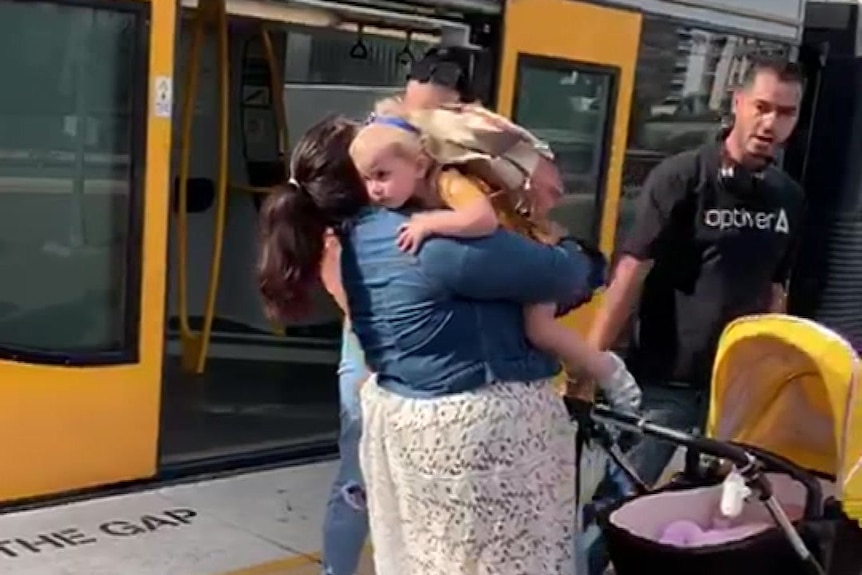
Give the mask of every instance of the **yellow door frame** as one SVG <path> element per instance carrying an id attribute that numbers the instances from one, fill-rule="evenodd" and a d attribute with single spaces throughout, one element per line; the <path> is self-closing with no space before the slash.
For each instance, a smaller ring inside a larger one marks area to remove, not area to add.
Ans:
<path id="1" fill-rule="evenodd" d="M 72 366 L 56 362 L 50 366 L 35 360 L 0 360 L 0 379 L 4 391 L 0 403 L 0 450 L 3 454 L 0 501 L 18 500 L 152 476 L 157 468 L 164 329 L 171 125 L 170 113 L 165 113 L 165 100 L 171 101 L 177 2 L 173 0 L 123 0 L 124 8 L 145 5 L 150 23 L 137 28 L 150 37 L 136 45 L 148 46 L 149 54 L 141 54 L 142 69 L 135 72 L 147 76 L 141 80 L 146 116 L 142 136 L 142 181 L 135 191 L 142 199 L 129 208 L 143 211 L 135 216 L 143 221 L 138 238 L 133 235 L 127 241 L 140 243 L 140 261 L 127 262 L 141 270 L 130 277 L 140 278 L 140 286 L 127 286 L 128 293 L 139 294 L 137 325 L 137 347 L 122 360 Z M 110 10 L 111 4 L 103 1 L 99 5 Z M 156 98 L 163 104 L 157 114 Z"/>
<path id="2" fill-rule="evenodd" d="M 611 141 L 608 146 L 609 155 L 602 194 L 599 241 L 600 248 L 609 258 L 613 249 L 622 181 L 623 166 L 639 45 L 642 19 L 641 14 L 635 11 L 605 7 L 590 3 L 567 0 L 507 0 L 505 6 L 503 44 L 499 77 L 498 106 L 501 113 L 511 117 L 515 107 L 518 60 L 521 55 L 535 56 L 582 64 L 613 68 L 617 71 L 616 106 L 612 116 Z M 586 329 L 601 298 L 597 297 L 589 304 L 561 320 L 581 331 Z"/>

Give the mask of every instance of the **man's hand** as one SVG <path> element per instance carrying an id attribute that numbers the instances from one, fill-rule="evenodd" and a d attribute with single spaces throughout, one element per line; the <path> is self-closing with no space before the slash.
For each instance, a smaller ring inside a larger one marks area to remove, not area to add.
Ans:
<path id="1" fill-rule="evenodd" d="M 409 221 L 401 225 L 398 230 L 397 245 L 402 250 L 415 256 L 424 241 L 431 233 L 428 219 L 423 217 L 423 214 L 416 214 L 411 217 Z"/>

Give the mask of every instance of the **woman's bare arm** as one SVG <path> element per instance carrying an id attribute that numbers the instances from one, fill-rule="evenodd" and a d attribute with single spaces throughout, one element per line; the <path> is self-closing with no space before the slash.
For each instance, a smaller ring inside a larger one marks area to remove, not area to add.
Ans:
<path id="1" fill-rule="evenodd" d="M 341 244 L 337 237 L 332 231 L 328 229 L 325 239 L 325 247 L 320 269 L 320 277 L 325 289 L 333 298 L 344 314 L 344 326 L 341 358 L 339 372 L 339 377 L 356 377 L 357 381 L 364 383 L 368 377 L 369 373 L 362 358 L 361 346 L 355 336 L 351 331 L 346 294 L 341 281 L 340 266 Z"/>
<path id="2" fill-rule="evenodd" d="M 340 265 L 341 245 L 336 235 L 330 229 L 326 233 L 324 254 L 321 263 L 320 272 L 321 280 L 325 288 L 335 301 L 344 314 L 345 318 L 349 318 L 346 294 L 345 294 L 341 280 Z"/>

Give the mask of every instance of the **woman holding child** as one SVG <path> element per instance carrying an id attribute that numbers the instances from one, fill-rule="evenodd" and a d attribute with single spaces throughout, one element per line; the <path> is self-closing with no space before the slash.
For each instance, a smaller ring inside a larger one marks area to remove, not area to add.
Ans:
<path id="1" fill-rule="evenodd" d="M 548 323 L 557 307 L 546 302 L 573 302 L 588 296 L 592 261 L 538 217 L 518 233 L 499 229 L 498 212 L 487 209 L 488 184 L 434 158 L 427 148 L 429 133 L 414 125 L 409 114 L 379 115 L 361 130 L 341 119 L 326 120 L 310 130 L 294 151 L 291 183 L 268 199 L 262 212 L 261 288 L 271 312 L 284 316 L 296 313 L 306 290 L 318 279 L 326 232 L 333 229 L 342 243 L 342 280 L 353 328 L 373 375 L 362 388 L 362 454 L 377 575 L 572 574 L 575 525 L 573 435 L 565 409 L 550 380 L 560 369 L 556 359 L 533 346 L 545 348 L 621 389 L 631 379 L 615 358 L 571 345 Z M 539 153 L 529 171 L 534 184 L 544 178 L 559 190 L 559 176 L 548 158 Z"/>

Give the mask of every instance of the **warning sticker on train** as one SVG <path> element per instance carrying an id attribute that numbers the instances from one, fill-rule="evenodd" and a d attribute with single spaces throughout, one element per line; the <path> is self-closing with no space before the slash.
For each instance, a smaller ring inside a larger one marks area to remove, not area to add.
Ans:
<path id="1" fill-rule="evenodd" d="M 172 114 L 173 102 L 173 98 L 172 89 L 173 85 L 172 78 L 167 76 L 157 76 L 154 80 L 154 116 L 160 118 L 170 118 Z"/>

